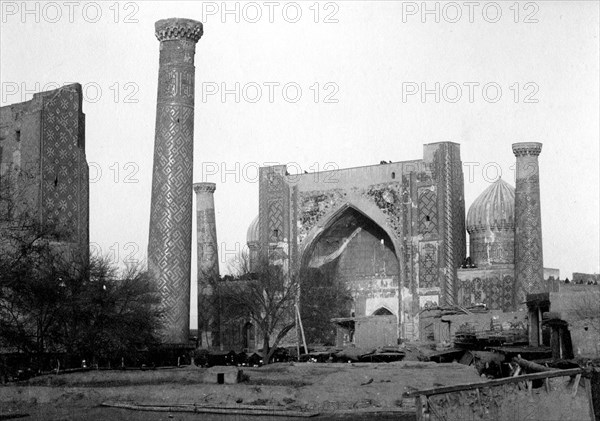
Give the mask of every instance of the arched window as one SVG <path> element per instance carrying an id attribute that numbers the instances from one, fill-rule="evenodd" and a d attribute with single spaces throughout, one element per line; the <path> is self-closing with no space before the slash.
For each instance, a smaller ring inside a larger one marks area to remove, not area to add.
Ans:
<path id="1" fill-rule="evenodd" d="M 375 316 L 384 316 L 393 315 L 393 313 L 391 311 L 384 307 L 382 307 L 378 309 L 372 314 Z"/>

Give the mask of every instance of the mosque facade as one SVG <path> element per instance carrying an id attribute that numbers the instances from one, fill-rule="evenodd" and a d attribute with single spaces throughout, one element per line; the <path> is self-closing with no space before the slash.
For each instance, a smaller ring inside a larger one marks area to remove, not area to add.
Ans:
<path id="1" fill-rule="evenodd" d="M 260 168 L 259 197 L 259 215 L 249 228 L 247 240 L 251 255 L 256 260 L 261 253 L 268 253 L 270 262 L 282 265 L 286 271 L 297 272 L 305 268 L 328 270 L 347 284 L 355 299 L 349 316 L 358 318 L 382 315 L 396 315 L 395 338 L 413 339 L 418 337 L 418 314 L 421 309 L 432 306 L 456 304 L 458 280 L 457 271 L 466 255 L 464 188 L 460 144 L 450 142 L 424 144 L 423 159 L 289 176 L 284 165 Z"/>
<path id="2" fill-rule="evenodd" d="M 272 263 L 281 265 L 291 274 L 307 268 L 326 270 L 348 285 L 353 297 L 353 304 L 346 320 L 364 322 L 382 316 L 395 316 L 394 341 L 419 339 L 419 315 L 423 310 L 440 306 L 469 306 L 485 304 L 489 309 L 512 311 L 523 305 L 524 294 L 544 291 L 541 261 L 541 226 L 537 156 L 541 150 L 541 143 L 513 144 L 517 161 L 517 180 L 520 154 L 523 149 L 531 150 L 535 158 L 526 155 L 527 180 L 517 182 L 517 190 L 501 178 L 491 185 L 474 201 L 465 216 L 464 185 L 459 143 L 439 142 L 424 145 L 422 159 L 329 171 L 290 175 L 284 165 L 260 168 L 259 213 L 248 229 L 247 240 L 252 262 L 266 253 Z M 515 245 L 529 241 L 534 256 L 520 256 Z M 517 277 L 517 267 L 526 269 L 533 263 L 536 267 L 534 272 Z M 518 202 L 519 188 L 527 200 Z M 470 239 L 468 254 L 466 236 L 468 231 Z M 525 232 L 516 229 L 524 226 Z"/>

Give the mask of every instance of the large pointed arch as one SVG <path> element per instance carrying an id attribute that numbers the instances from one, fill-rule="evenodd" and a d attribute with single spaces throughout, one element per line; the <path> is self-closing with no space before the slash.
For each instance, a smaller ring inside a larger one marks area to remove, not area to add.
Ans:
<path id="1" fill-rule="evenodd" d="M 398 261 L 401 275 L 406 272 L 404 270 L 403 251 L 402 244 L 397 237 L 395 232 L 389 228 L 386 215 L 373 203 L 361 197 L 344 202 L 335 207 L 315 224 L 299 246 L 300 266 L 303 268 L 307 266 L 314 247 L 322 235 L 350 209 L 354 210 L 363 215 L 377 225 L 380 229 L 386 233 L 393 245 L 395 255 Z"/>
<path id="2" fill-rule="evenodd" d="M 397 313 L 390 311 L 397 319 L 397 337 L 401 338 L 403 334 L 404 311 L 403 295 L 409 294 L 403 286 L 406 285 L 404 277 L 405 272 L 404 251 L 402 243 L 390 225 L 387 215 L 374 203 L 367 198 L 358 195 L 348 194 L 345 201 L 337 205 L 321 218 L 308 232 L 298 247 L 299 265 L 298 269 L 302 270 L 310 268 L 309 264 L 318 244 L 329 235 L 330 228 L 335 229 L 335 225 L 342 223 L 348 212 L 359 214 L 361 218 L 366 220 L 387 237 L 386 241 L 390 241 L 389 245 L 398 265 L 397 304 Z M 369 316 L 385 303 L 376 303 L 376 308 L 365 314 Z M 348 231 L 349 236 L 353 235 Z"/>

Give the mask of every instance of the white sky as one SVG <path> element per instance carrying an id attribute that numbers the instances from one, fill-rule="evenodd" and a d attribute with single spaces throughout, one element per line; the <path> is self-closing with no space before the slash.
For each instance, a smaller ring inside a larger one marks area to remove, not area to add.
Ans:
<path id="1" fill-rule="evenodd" d="M 311 171 L 334 165 L 340 168 L 422 158 L 423 143 L 452 140 L 461 144 L 462 160 L 473 168 L 472 177 L 465 165 L 466 207 L 497 177 L 497 168 L 514 187 L 512 142 L 538 141 L 544 144 L 540 160 L 544 266 L 559 268 L 563 279 L 575 271 L 599 273 L 599 2 L 591 1 L 485 2 L 427 2 L 427 9 L 439 8 L 439 23 L 434 13 L 422 15 L 422 2 L 374 1 L 226 3 L 232 13 L 225 15 L 223 2 L 28 2 L 2 1 L 0 39 L 1 106 L 30 99 L 33 93 L 75 81 L 85 86 L 86 146 L 91 178 L 90 209 L 90 239 L 104 253 L 118 252 L 120 261 L 131 253 L 134 259 L 145 260 L 148 234 L 159 44 L 154 35 L 154 21 L 172 16 L 203 20 L 205 35 L 197 44 L 194 180 L 216 182 L 217 233 L 221 247 L 221 273 L 226 269 L 225 259 L 245 244 L 246 229 L 258 211 L 257 167 L 269 162 L 293 164 L 292 171 Z M 403 92 L 425 83 L 428 90 L 440 84 L 440 103 L 430 93 L 423 101 L 419 93 L 403 97 Z M 201 96 L 204 89 L 234 89 L 240 83 L 239 103 L 233 94 Z M 302 89 L 302 98 L 292 104 L 296 85 Z M 269 82 L 277 83 L 272 103 L 269 98 Z M 257 85 L 262 89 L 262 98 L 254 103 Z M 287 101 L 281 88 L 290 82 Z M 470 102 L 468 82 L 473 82 L 473 98 Z M 195 327 L 195 300 L 192 300 L 192 320 Z M 454 102 L 457 85 L 463 96 Z M 501 88 L 501 96 L 495 103 L 496 87 Z M 337 102 L 324 102 L 329 93 Z M 303 14 L 294 24 L 298 8 Z M 486 97 L 481 87 L 489 83 Z M 262 17 L 253 24 L 258 10 Z"/>

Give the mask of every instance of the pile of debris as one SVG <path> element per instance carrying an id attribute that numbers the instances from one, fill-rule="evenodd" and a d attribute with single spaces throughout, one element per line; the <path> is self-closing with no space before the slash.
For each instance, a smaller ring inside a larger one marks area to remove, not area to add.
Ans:
<path id="1" fill-rule="evenodd" d="M 400 361 L 404 359 L 406 353 L 397 346 L 386 346 L 378 348 L 370 348 L 348 347 L 344 348 L 326 347 L 316 347 L 313 349 L 308 348 L 310 352 L 301 356 L 299 361 L 316 363 L 329 362 L 387 362 Z"/>

